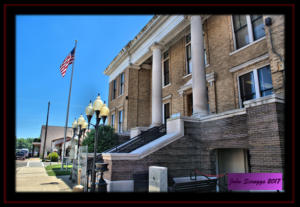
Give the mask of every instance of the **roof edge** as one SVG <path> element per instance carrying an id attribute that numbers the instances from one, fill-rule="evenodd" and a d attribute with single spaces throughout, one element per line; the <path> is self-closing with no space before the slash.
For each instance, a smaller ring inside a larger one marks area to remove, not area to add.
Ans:
<path id="1" fill-rule="evenodd" d="M 129 41 L 126 45 L 127 46 L 123 47 L 116 57 L 114 58 L 104 71 L 103 73 L 106 75 L 110 75 L 113 71 L 112 70 L 113 66 L 123 57 L 127 55 L 128 55 L 129 50 L 135 45 L 142 40 L 142 39 L 153 27 L 154 23 L 163 17 L 162 15 L 154 15 L 149 21 L 134 38 L 134 39 Z"/>

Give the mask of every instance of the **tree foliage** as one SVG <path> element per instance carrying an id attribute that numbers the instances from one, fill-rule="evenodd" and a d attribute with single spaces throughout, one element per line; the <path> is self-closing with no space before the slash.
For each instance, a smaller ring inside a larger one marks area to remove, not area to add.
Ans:
<path id="1" fill-rule="evenodd" d="M 114 130 L 111 126 L 105 125 L 106 126 L 101 125 L 99 126 L 98 135 L 98 141 L 97 152 L 102 152 L 108 149 L 112 148 L 118 144 L 118 136 L 114 131 Z M 88 132 L 81 145 L 84 146 L 88 145 L 88 152 L 90 153 L 94 152 L 94 145 L 95 129 L 93 129 Z"/>
<path id="2" fill-rule="evenodd" d="M 35 138 L 17 138 L 16 143 L 16 149 L 21 149 L 26 148 L 30 150 L 32 149 L 32 143 Z"/>

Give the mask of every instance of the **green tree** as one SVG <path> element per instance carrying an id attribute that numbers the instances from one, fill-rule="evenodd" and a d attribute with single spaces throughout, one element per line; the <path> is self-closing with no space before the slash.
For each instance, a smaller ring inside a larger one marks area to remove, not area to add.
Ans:
<path id="1" fill-rule="evenodd" d="M 98 141 L 97 152 L 102 152 L 115 146 L 118 144 L 118 136 L 114 131 L 114 129 L 110 126 L 104 125 L 106 126 L 101 125 L 100 127 L 99 125 L 98 136 Z M 90 153 L 94 152 L 94 145 L 95 129 L 93 129 L 89 132 L 88 132 L 86 137 L 83 141 L 81 145 L 84 146 L 88 145 L 88 152 Z"/>
<path id="2" fill-rule="evenodd" d="M 30 150 L 32 150 L 32 143 L 34 139 L 35 138 L 17 138 L 16 143 L 16 149 L 19 149 L 26 148 Z"/>

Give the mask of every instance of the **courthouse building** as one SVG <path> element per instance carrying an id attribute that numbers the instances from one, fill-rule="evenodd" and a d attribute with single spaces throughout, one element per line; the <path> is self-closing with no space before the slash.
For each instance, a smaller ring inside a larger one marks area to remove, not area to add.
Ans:
<path id="1" fill-rule="evenodd" d="M 166 126 L 166 131 L 164 135 L 125 152 L 112 150 L 102 154 L 104 162 L 109 163 L 109 170 L 104 175 L 107 182 L 109 191 L 135 191 L 135 174 L 147 172 L 149 165 L 163 166 L 168 168 L 168 176 L 174 178 L 188 177 L 196 168 L 200 173 L 215 175 L 232 172 L 283 172 L 284 158 L 284 40 L 284 15 L 278 15 L 155 15 L 133 40 L 128 43 L 112 61 L 104 72 L 109 78 L 109 124 L 114 127 L 117 133 L 130 135 L 132 138 L 157 126 Z"/>

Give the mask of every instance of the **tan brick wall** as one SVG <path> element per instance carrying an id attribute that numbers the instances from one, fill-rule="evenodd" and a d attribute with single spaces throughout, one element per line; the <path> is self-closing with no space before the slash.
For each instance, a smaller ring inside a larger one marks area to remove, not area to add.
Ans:
<path id="1" fill-rule="evenodd" d="M 149 126 L 151 123 L 152 116 L 151 115 L 151 104 L 152 106 L 151 99 L 151 83 L 152 79 L 151 77 L 152 73 L 151 72 L 153 71 L 146 69 L 140 69 L 138 75 L 139 79 L 138 80 L 138 112 L 137 110 L 138 117 L 137 115 L 138 122 L 138 126 Z"/>
<path id="2" fill-rule="evenodd" d="M 115 99 L 111 100 L 112 94 L 112 86 L 113 81 L 110 82 L 109 106 L 111 113 L 109 114 L 115 114 L 115 131 L 118 132 L 118 122 L 119 116 L 118 112 L 123 109 L 123 131 L 128 131 L 132 128 L 138 126 L 149 126 L 151 123 L 151 70 L 143 69 L 137 69 L 128 67 L 124 72 L 125 83 L 123 95 L 119 95 L 120 81 L 120 75 L 116 78 L 117 82 L 117 95 Z M 111 124 L 111 115 L 109 118 L 109 124 Z"/>
<path id="3" fill-rule="evenodd" d="M 127 129 L 127 118 L 128 108 L 128 104 L 126 100 L 126 96 L 128 96 L 128 82 L 129 70 L 128 69 L 124 70 L 124 91 L 122 95 L 118 94 L 120 93 L 120 76 L 119 74 L 115 80 L 117 81 L 116 87 L 117 86 L 116 94 L 116 98 L 112 100 L 113 82 L 112 80 L 109 84 L 110 85 L 109 94 L 109 103 L 110 115 L 108 121 L 109 124 L 111 124 L 111 114 L 114 113 L 115 115 L 115 131 L 118 131 L 118 125 L 119 113 L 117 113 L 121 110 L 123 110 L 123 130 L 126 131 Z"/>
<path id="4" fill-rule="evenodd" d="M 128 115 L 127 113 L 128 121 L 128 127 L 129 129 L 133 127 L 137 126 L 138 118 L 137 120 L 138 108 L 138 83 L 139 85 L 138 72 L 139 72 L 137 69 L 129 68 L 129 75 L 128 80 L 129 78 L 128 87 Z"/>
<path id="5" fill-rule="evenodd" d="M 275 93 L 280 93 L 284 94 L 284 70 L 282 70 L 279 66 L 280 62 L 281 62 L 279 57 L 274 53 L 273 54 L 270 39 L 269 29 L 266 27 L 267 46 L 270 57 L 270 65 L 272 74 L 272 78 L 273 86 Z M 282 56 L 282 57 L 284 61 L 284 54 L 285 56 L 284 47 L 285 49 L 284 42 L 284 16 L 282 15 L 267 15 L 263 18 L 270 17 L 272 18 L 272 23 L 271 27 L 272 39 L 274 50 Z"/>
<path id="6" fill-rule="evenodd" d="M 211 84 L 207 83 L 210 113 L 220 113 L 229 110 L 239 108 L 239 94 L 237 77 L 241 74 L 253 70 L 270 63 L 274 90 L 277 93 L 283 92 L 284 88 L 283 77 L 283 72 L 278 69 L 279 58 L 272 52 L 267 27 L 266 30 L 266 36 L 238 50 L 234 50 L 234 42 L 232 26 L 232 15 L 214 15 L 204 22 L 204 37 L 208 64 L 205 70 L 207 74 L 214 72 L 217 78 Z M 124 105 L 125 112 L 124 129 L 129 129 L 136 126 L 149 126 L 151 123 L 151 82 L 152 70 L 140 69 L 141 70 L 134 69 L 128 70 L 127 68 L 125 78 L 125 95 L 114 100 L 110 101 L 109 107 L 112 109 L 122 104 Z M 185 35 L 189 33 L 190 27 L 188 26 L 182 33 L 182 37 L 167 48 L 169 51 L 169 63 L 170 85 L 162 88 L 162 98 L 171 95 L 171 99 L 167 101 L 171 103 L 171 114 L 179 113 L 183 115 L 187 115 L 187 105 L 186 94 L 191 93 L 191 89 L 186 90 L 182 96 L 177 92 L 185 83 L 191 79 L 191 75 L 186 75 L 186 60 Z M 284 55 L 284 16 L 272 16 L 273 20 L 272 31 L 273 44 L 276 51 Z M 248 66 L 236 72 L 230 72 L 229 70 L 234 67 L 261 56 L 268 53 L 269 58 Z M 119 75 L 117 78 L 117 94 L 119 91 Z M 123 98 L 127 95 L 129 96 L 128 102 Z M 110 82 L 110 98 L 111 96 L 112 85 Z M 117 122 L 118 118 L 116 115 L 115 119 Z M 163 49 L 162 53 L 167 51 Z M 127 88 L 129 87 L 129 94 Z"/>

